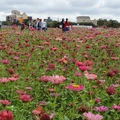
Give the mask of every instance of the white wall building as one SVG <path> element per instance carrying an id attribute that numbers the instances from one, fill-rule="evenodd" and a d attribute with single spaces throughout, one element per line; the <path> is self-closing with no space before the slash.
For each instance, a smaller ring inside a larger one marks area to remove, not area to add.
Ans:
<path id="1" fill-rule="evenodd" d="M 91 20 L 89 16 L 78 16 L 77 19 L 77 23 L 90 23 L 90 22 L 94 24 L 95 25 L 97 25 L 97 20 L 93 19 L 95 20 Z"/>

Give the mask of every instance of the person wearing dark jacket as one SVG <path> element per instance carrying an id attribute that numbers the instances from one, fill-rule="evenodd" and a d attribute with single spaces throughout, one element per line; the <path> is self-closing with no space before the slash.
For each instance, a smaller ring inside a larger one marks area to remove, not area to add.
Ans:
<path id="1" fill-rule="evenodd" d="M 62 26 L 62 30 L 64 33 L 64 25 L 65 21 L 64 23 L 64 17 L 61 22 Z"/>

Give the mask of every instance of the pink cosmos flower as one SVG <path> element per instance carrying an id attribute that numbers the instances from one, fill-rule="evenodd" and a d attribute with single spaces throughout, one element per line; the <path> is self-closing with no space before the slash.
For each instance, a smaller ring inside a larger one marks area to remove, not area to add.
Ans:
<path id="1" fill-rule="evenodd" d="M 19 79 L 15 77 L 11 77 L 7 79 L 11 80 L 9 81 L 15 81 Z"/>
<path id="2" fill-rule="evenodd" d="M 26 94 L 22 94 L 24 95 L 20 95 L 19 98 L 22 102 L 28 102 L 32 100 L 31 96 Z"/>
<path id="3" fill-rule="evenodd" d="M 26 92 L 22 90 L 16 90 L 16 92 L 17 94 L 22 95 L 26 94 Z"/>
<path id="4" fill-rule="evenodd" d="M 92 66 L 93 64 L 93 62 L 89 60 L 84 61 L 85 65 L 88 66 Z"/>
<path id="5" fill-rule="evenodd" d="M 10 105 L 12 103 L 8 100 L 0 100 L 0 104 L 5 105 Z"/>
<path id="6" fill-rule="evenodd" d="M 17 32 L 16 30 L 16 34 L 19 35 L 22 33 L 18 31 Z"/>
<path id="7" fill-rule="evenodd" d="M 108 108 L 104 106 L 98 106 L 100 107 L 95 107 L 94 110 L 99 112 L 103 112 L 108 111 Z"/>
<path id="8" fill-rule="evenodd" d="M 36 109 L 31 112 L 35 115 L 37 115 L 41 114 L 41 111 L 37 109 Z"/>
<path id="9" fill-rule="evenodd" d="M 38 49 L 39 47 L 42 51 L 44 48 L 44 46 L 38 46 Z"/>
<path id="10" fill-rule="evenodd" d="M 75 61 L 75 65 L 78 66 L 85 66 L 85 63 L 77 61 Z"/>
<path id="11" fill-rule="evenodd" d="M 52 47 L 51 50 L 54 51 L 58 50 L 58 48 L 54 47 Z"/>
<path id="12" fill-rule="evenodd" d="M 13 116 L 11 111 L 7 112 L 6 110 L 2 110 L 1 112 L 0 110 L 0 120 L 13 120 Z"/>
<path id="13" fill-rule="evenodd" d="M 18 56 L 14 56 L 13 58 L 14 60 L 18 60 L 20 58 Z"/>
<path id="14" fill-rule="evenodd" d="M 105 49 L 107 47 L 104 45 L 102 46 L 100 46 L 100 50 Z"/>
<path id="15" fill-rule="evenodd" d="M 81 73 L 77 72 L 75 72 L 74 75 L 78 77 L 81 77 L 83 75 Z"/>
<path id="16" fill-rule="evenodd" d="M 44 113 L 44 111 L 42 107 L 41 106 L 37 106 L 36 109 L 35 109 L 31 112 L 35 115 L 39 115 L 43 113 Z"/>
<path id="17" fill-rule="evenodd" d="M 112 109 L 120 111 L 120 105 L 116 106 L 118 105 L 114 105 L 110 108 L 114 108 Z"/>
<path id="18" fill-rule="evenodd" d="M 2 60 L 0 61 L 4 64 L 10 64 L 10 61 L 6 59 L 7 60 Z"/>
<path id="19" fill-rule="evenodd" d="M 88 71 L 87 66 L 83 65 L 85 66 L 79 66 L 79 69 L 82 71 L 86 71 L 87 69 Z"/>
<path id="20" fill-rule="evenodd" d="M 54 76 L 43 76 L 37 80 L 42 81 L 48 82 L 49 81 L 53 83 L 54 84 L 60 84 L 66 80 L 67 79 L 63 76 L 55 75 L 56 76 L 52 75 Z"/>
<path id="21" fill-rule="evenodd" d="M 4 84 L 10 81 L 8 78 L 6 78 L 2 77 L 4 78 L 0 78 L 0 83 L 3 83 Z"/>
<path id="22" fill-rule="evenodd" d="M 96 114 L 96 115 L 90 112 L 87 113 L 86 111 L 84 114 L 83 112 L 83 117 L 84 115 L 86 119 L 89 120 L 102 120 L 103 118 L 104 117 L 98 114 Z"/>
<path id="23" fill-rule="evenodd" d="M 50 45 L 50 42 L 45 42 L 42 44 L 46 45 Z"/>
<path id="24" fill-rule="evenodd" d="M 97 77 L 97 75 L 93 74 L 86 73 L 84 74 L 87 79 L 92 80 L 96 79 Z"/>
<path id="25" fill-rule="evenodd" d="M 101 99 L 97 98 L 95 98 L 95 103 L 100 103 L 101 101 Z"/>
<path id="26" fill-rule="evenodd" d="M 66 78 L 62 76 L 54 75 L 56 76 L 52 76 L 51 82 L 54 84 L 60 84 L 66 80 Z"/>
<path id="27" fill-rule="evenodd" d="M 74 84 L 70 84 L 64 88 L 68 89 L 78 92 L 84 89 L 84 86 L 82 85 Z"/>

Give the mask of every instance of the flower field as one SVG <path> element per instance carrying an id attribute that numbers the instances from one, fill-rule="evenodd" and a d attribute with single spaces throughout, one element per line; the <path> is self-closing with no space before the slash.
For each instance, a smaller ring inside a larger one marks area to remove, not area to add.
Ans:
<path id="1" fill-rule="evenodd" d="M 111 28 L 94 28 L 90 29 L 84 28 L 74 28 L 69 32 L 63 33 L 61 29 L 55 28 L 50 28 L 45 32 L 41 31 L 37 31 L 33 29 L 28 30 L 26 29 L 22 31 L 16 27 L 11 27 L 9 28 L 2 28 L 0 31 L 0 120 L 120 120 L 120 53 L 120 30 Z"/>

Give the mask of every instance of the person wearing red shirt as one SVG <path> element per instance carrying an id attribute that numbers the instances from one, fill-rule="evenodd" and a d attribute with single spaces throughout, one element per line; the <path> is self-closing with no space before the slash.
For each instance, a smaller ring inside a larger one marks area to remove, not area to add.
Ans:
<path id="1" fill-rule="evenodd" d="M 69 24 L 68 19 L 67 17 L 66 20 L 64 24 L 64 31 L 69 31 L 70 22 Z"/>

